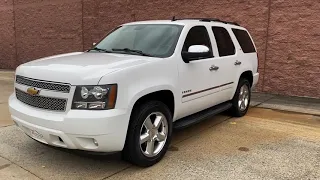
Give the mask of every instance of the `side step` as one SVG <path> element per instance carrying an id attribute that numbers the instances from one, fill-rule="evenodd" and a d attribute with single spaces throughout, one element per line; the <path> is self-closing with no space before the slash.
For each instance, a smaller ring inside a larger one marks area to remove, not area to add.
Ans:
<path id="1" fill-rule="evenodd" d="M 232 103 L 230 102 L 227 102 L 220 104 L 210 108 L 204 110 L 194 114 L 188 116 L 178 120 L 174 122 L 173 127 L 176 130 L 182 129 L 198 123 L 208 118 L 218 114 L 227 110 L 232 107 Z"/>

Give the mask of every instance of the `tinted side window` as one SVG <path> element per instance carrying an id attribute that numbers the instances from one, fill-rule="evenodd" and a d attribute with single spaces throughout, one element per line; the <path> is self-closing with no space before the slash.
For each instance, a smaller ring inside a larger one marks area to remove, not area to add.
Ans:
<path id="1" fill-rule="evenodd" d="M 241 47 L 243 52 L 245 53 L 249 53 L 256 52 L 255 48 L 251 39 L 249 35 L 246 31 L 238 29 L 232 29 L 232 30 L 236 37 Z"/>
<path id="2" fill-rule="evenodd" d="M 228 32 L 225 28 L 221 27 L 212 27 L 212 30 L 215 36 L 216 42 L 217 44 L 220 57 L 225 56 L 234 55 L 235 53 L 235 47 L 230 36 Z"/>
<path id="3" fill-rule="evenodd" d="M 210 49 L 211 55 L 212 58 L 212 48 L 210 40 L 207 29 L 203 26 L 194 26 L 196 27 L 192 27 L 188 33 L 183 48 L 182 52 L 183 51 L 188 51 L 188 48 L 193 45 L 203 45 L 207 46 Z"/>

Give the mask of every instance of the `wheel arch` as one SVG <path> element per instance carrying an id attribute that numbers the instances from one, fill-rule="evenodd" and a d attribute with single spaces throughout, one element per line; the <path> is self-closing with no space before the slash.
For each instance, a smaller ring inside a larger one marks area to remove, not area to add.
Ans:
<path id="1" fill-rule="evenodd" d="M 175 108 L 176 102 L 175 104 L 175 99 L 173 91 L 168 89 L 159 89 L 161 90 L 151 91 L 147 93 L 144 93 L 136 96 L 135 100 L 130 103 L 132 108 L 131 115 L 132 113 L 136 107 L 148 101 L 155 100 L 163 102 L 164 104 L 168 106 L 169 109 L 172 114 L 172 118 L 174 116 Z"/>
<path id="2" fill-rule="evenodd" d="M 246 70 L 248 71 L 245 71 L 240 75 L 238 83 L 242 77 L 243 78 L 244 78 L 248 80 L 250 84 L 250 87 L 252 87 L 253 83 L 253 74 L 251 70 Z"/>
<path id="3" fill-rule="evenodd" d="M 250 87 L 252 87 L 253 83 L 253 72 L 250 70 L 243 70 L 245 71 L 241 71 L 243 72 L 236 77 L 239 77 L 238 80 L 235 85 L 233 89 L 233 95 L 229 98 L 231 99 L 233 98 L 235 94 L 239 84 L 241 78 L 244 78 L 248 80 L 250 84 Z"/>
<path id="4" fill-rule="evenodd" d="M 167 122 L 168 124 L 164 127 L 168 127 L 168 132 L 165 143 L 161 148 L 163 148 L 154 156 L 150 157 L 146 157 L 141 150 L 141 142 L 139 143 L 140 147 L 136 147 L 137 142 L 137 132 L 141 133 L 140 126 L 141 122 L 143 127 L 143 122 L 141 118 L 141 111 L 145 114 L 149 107 L 154 107 L 154 105 L 158 106 L 161 105 L 153 100 L 158 100 L 164 103 L 167 100 L 171 100 L 171 108 L 174 108 L 174 95 L 172 91 L 165 89 L 159 91 L 151 92 L 140 97 L 133 103 L 133 107 L 130 116 L 126 137 L 125 143 L 123 151 L 123 157 L 130 162 L 140 166 L 147 167 L 156 163 L 162 159 L 166 152 L 169 146 L 171 140 L 172 128 L 172 121 L 168 120 Z M 168 110 L 163 109 L 165 112 L 162 113 L 170 114 Z M 138 107 L 141 103 L 142 107 Z M 141 138 L 141 134 L 140 135 L 138 138 Z M 169 110 L 174 111 L 174 109 Z M 139 126 L 137 130 L 138 124 Z"/>

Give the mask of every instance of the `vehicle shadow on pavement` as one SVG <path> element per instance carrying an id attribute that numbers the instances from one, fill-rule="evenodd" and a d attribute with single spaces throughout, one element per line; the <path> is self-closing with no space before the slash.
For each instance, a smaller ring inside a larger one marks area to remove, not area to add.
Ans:
<path id="1" fill-rule="evenodd" d="M 83 158 L 85 158 L 93 160 L 97 160 L 102 161 L 102 160 L 111 161 L 122 161 L 121 152 L 112 152 L 108 153 L 92 152 L 78 150 L 74 150 L 62 148 L 50 146 L 48 145 L 44 145 L 55 150 L 67 153 Z M 41 144 L 43 143 L 38 142 Z"/>

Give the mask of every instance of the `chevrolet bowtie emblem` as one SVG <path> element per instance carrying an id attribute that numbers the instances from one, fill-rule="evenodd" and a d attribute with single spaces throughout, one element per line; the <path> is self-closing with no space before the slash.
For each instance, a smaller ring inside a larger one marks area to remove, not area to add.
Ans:
<path id="1" fill-rule="evenodd" d="M 40 92 L 41 91 L 33 87 L 31 87 L 27 89 L 27 93 L 30 95 L 35 96 L 39 94 Z"/>

